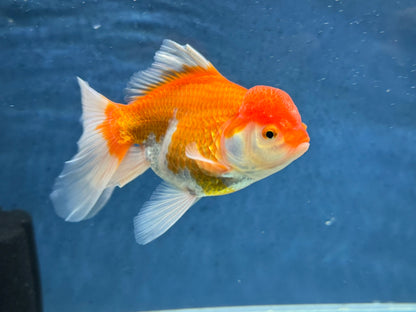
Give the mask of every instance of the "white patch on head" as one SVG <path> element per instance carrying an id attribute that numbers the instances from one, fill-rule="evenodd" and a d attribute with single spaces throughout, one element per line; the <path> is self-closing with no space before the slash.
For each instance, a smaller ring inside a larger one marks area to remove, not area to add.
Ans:
<path id="1" fill-rule="evenodd" d="M 278 135 L 274 138 L 267 139 L 263 137 L 262 132 L 265 127 L 250 122 L 244 129 L 228 138 L 224 138 L 221 144 L 225 151 L 224 156 L 230 165 L 241 174 L 251 178 L 256 181 L 264 178 L 283 169 L 306 152 L 310 143 L 301 143 L 297 148 L 292 148 L 284 142 L 284 138 Z"/>

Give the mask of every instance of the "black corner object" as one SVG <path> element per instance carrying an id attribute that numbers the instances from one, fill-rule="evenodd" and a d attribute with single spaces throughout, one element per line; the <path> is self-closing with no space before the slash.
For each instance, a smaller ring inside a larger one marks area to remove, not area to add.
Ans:
<path id="1" fill-rule="evenodd" d="M 27 312 L 40 312 L 42 308 L 40 283 L 37 257 L 32 223 L 30 215 L 23 211 L 0 211 L 0 312 L 18 312 L 22 311 Z"/>

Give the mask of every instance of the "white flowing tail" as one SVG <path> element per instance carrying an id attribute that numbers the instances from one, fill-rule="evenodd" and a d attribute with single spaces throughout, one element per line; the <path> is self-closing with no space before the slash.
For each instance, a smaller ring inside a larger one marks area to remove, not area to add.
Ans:
<path id="1" fill-rule="evenodd" d="M 118 128 L 114 126 L 115 118 L 108 118 L 109 112 L 124 108 L 123 106 L 112 102 L 94 90 L 84 81 L 78 78 L 82 97 L 83 114 L 81 119 L 83 124 L 83 132 L 78 144 L 78 153 L 70 160 L 66 162 L 63 171 L 56 180 L 50 197 L 54 205 L 56 213 L 67 221 L 75 222 L 91 218 L 104 206 L 111 196 L 115 186 L 123 186 L 141 174 L 149 168 L 149 164 L 146 160 L 143 147 L 136 146 L 129 142 L 121 143 L 113 138 L 119 137 Z"/>

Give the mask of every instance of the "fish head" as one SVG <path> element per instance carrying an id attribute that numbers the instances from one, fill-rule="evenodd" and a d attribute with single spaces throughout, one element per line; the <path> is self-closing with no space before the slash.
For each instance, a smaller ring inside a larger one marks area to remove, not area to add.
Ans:
<path id="1" fill-rule="evenodd" d="M 260 179 L 282 169 L 308 151 L 310 139 L 297 108 L 288 94 L 282 90 L 276 88 L 264 86 L 255 86 L 247 91 L 238 114 L 225 125 L 222 138 L 222 156 L 231 167 L 254 179 Z"/>

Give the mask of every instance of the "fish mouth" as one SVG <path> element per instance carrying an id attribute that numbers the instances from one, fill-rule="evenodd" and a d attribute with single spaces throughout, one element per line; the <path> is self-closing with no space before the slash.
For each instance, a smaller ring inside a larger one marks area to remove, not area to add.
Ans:
<path id="1" fill-rule="evenodd" d="M 304 154 L 309 148 L 310 144 L 309 142 L 309 138 L 308 136 L 308 141 L 300 144 L 294 149 L 293 154 L 293 160 L 297 159 L 298 158 Z"/>
<path id="2" fill-rule="evenodd" d="M 308 143 L 310 142 L 310 138 L 307 132 L 305 127 L 301 126 L 296 128 L 295 128 L 286 134 L 284 135 L 284 139 L 285 143 L 293 149 L 297 149 L 301 147 L 304 148 L 303 144 Z"/>

